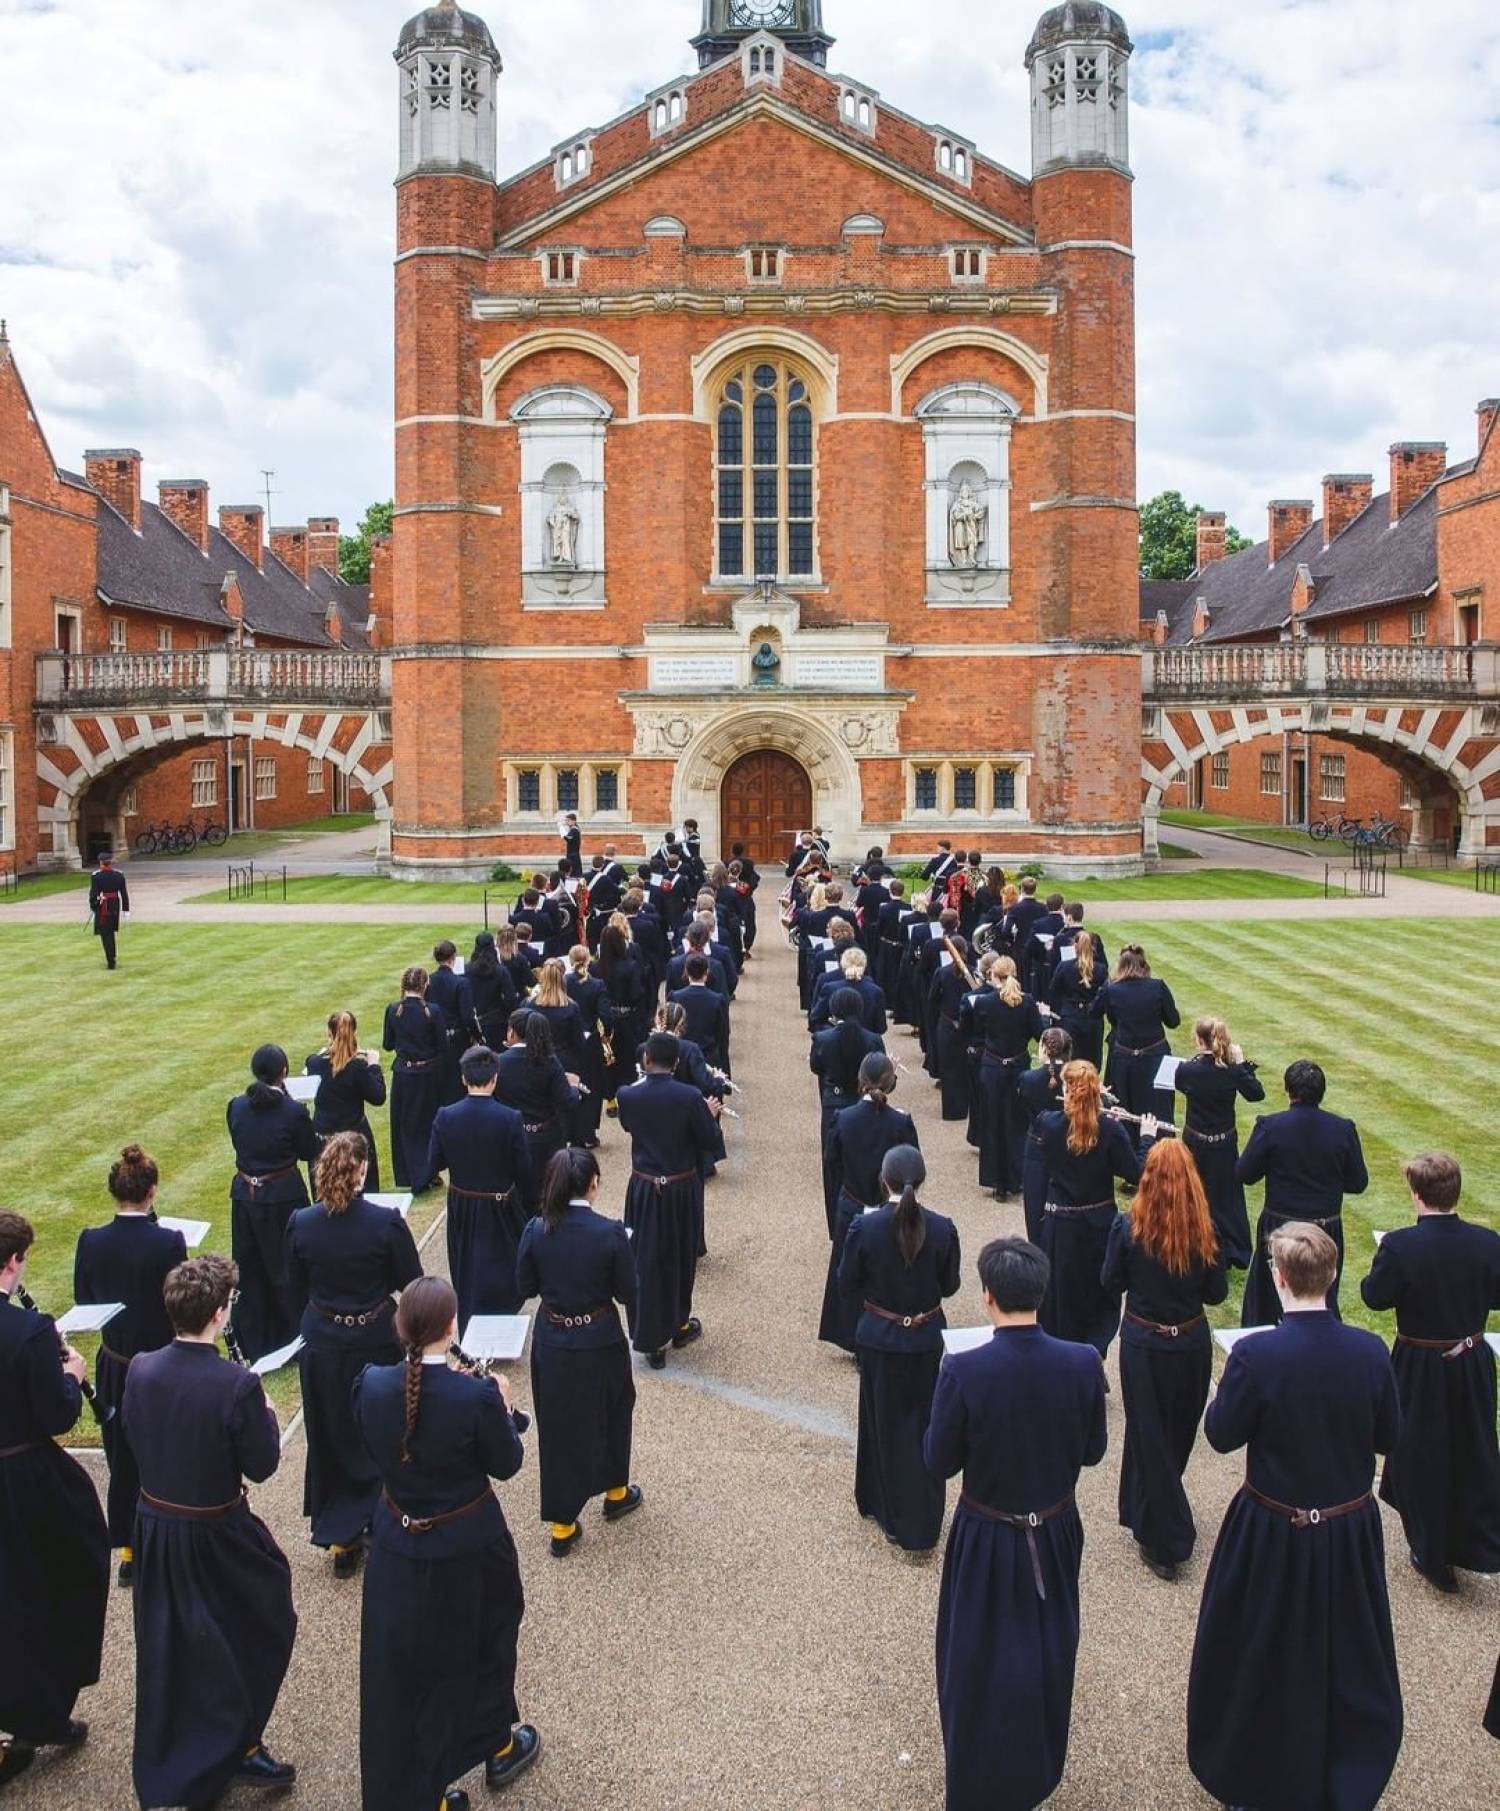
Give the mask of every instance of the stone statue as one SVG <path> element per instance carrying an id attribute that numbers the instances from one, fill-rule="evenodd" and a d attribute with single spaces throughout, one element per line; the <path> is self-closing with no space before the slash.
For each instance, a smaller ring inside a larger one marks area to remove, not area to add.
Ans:
<path id="1" fill-rule="evenodd" d="M 949 552 L 952 565 L 957 568 L 974 569 L 980 564 L 980 556 L 987 537 L 988 508 L 982 505 L 969 481 L 965 479 L 950 510 L 949 523 Z"/>
<path id="2" fill-rule="evenodd" d="M 782 661 L 770 642 L 764 640 L 752 660 L 752 667 L 754 671 L 754 683 L 758 685 L 773 685 L 779 682 L 777 675 Z"/>
<path id="3" fill-rule="evenodd" d="M 552 564 L 565 567 L 576 567 L 580 519 L 579 514 L 568 495 L 560 495 L 546 519 L 549 538 L 549 553 Z"/>

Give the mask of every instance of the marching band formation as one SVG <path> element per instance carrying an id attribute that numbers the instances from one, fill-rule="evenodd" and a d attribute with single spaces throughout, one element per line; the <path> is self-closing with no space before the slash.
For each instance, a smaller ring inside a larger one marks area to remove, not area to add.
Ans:
<path id="1" fill-rule="evenodd" d="M 1415 1221 L 1381 1242 L 1361 1297 L 1395 1316 L 1396 1349 L 1340 1320 L 1344 1198 L 1369 1186 L 1357 1127 L 1324 1108 L 1325 1074 L 1306 1060 L 1285 1069 L 1285 1102 L 1238 1145 L 1237 1106 L 1268 1091 L 1219 1018 L 1198 1019 L 1179 1058 L 1177 1001 L 1137 944 L 1109 959 L 1082 906 L 943 845 L 911 887 L 874 851 L 841 880 L 821 833 L 802 832 L 786 865 L 779 922 L 793 949 L 819 1111 L 828 1265 L 818 1335 L 859 1367 L 854 1504 L 897 1548 L 924 1553 L 940 1539 L 949 1477 L 963 1480 L 946 1547 L 937 1622 L 937 1679 L 950 1811 L 1029 1811 L 1056 1789 L 1065 1765 L 1080 1626 L 1078 1476 L 1107 1450 L 1107 1354 L 1118 1340 L 1124 1435 L 1118 1514 L 1154 1576 L 1172 1582 L 1198 1536 L 1182 1480 L 1198 1436 L 1246 1461 L 1204 1581 L 1187 1708 L 1191 1771 L 1218 1801 L 1254 1811 L 1368 1811 L 1383 1795 L 1401 1744 L 1402 1704 L 1373 1477 L 1402 1522 L 1413 1567 L 1441 1593 L 1456 1590 L 1455 1570 L 1500 1571 L 1500 1456 L 1487 1315 L 1500 1305 L 1500 1235 L 1459 1217 L 1460 1166 L 1441 1154 L 1407 1163 Z M 198 1255 L 156 1215 L 157 1166 L 131 1144 L 108 1173 L 115 1216 L 77 1243 L 75 1301 L 114 1306 L 93 1373 L 23 1289 L 33 1227 L 0 1211 L 0 1576 L 8 1633 L 0 1659 L 0 1786 L 25 1770 L 39 1747 L 84 1741 L 74 1701 L 100 1674 L 110 1559 L 133 1596 L 137 1662 L 133 1781 L 142 1807 L 211 1807 L 234 1781 L 284 1788 L 296 1775 L 264 1742 L 297 1635 L 288 1563 L 246 1495 L 281 1464 L 280 1432 L 254 1366 L 295 1346 L 305 1426 L 304 1516 L 340 1580 L 363 1573 L 360 1750 L 365 1811 L 467 1811 L 457 1779 L 483 1764 L 488 1788 L 503 1789 L 542 1752 L 517 1700 L 516 1649 L 525 1604 L 516 1547 L 492 1484 L 521 1470 L 530 1418 L 513 1408 L 507 1379 L 458 1343 L 471 1322 L 537 1304 L 530 1357 L 542 1517 L 559 1561 L 577 1549 L 591 1499 L 611 1527 L 646 1501 L 632 1475 L 633 1351 L 659 1370 L 704 1337 L 693 1294 L 707 1239 L 705 1184 L 725 1157 L 736 987 L 755 954 L 757 869 L 741 847 L 710 867 L 691 822 L 632 873 L 609 847 L 585 866 L 576 819 L 561 821 L 562 862 L 524 888 L 507 926 L 406 970 L 384 1020 L 394 1183 L 416 1193 L 445 1183 L 448 1281 L 427 1275 L 402 1212 L 382 1203 L 370 1113 L 387 1103 L 387 1082 L 351 1011 L 334 1012 L 296 1100 L 281 1047 L 255 1050 L 248 1087 L 229 1104 L 231 1256 Z M 922 1201 L 928 1175 L 892 1035 L 911 1031 L 943 1119 L 964 1124 L 982 1190 L 1022 1206 L 1026 1237 L 993 1237 L 979 1254 L 985 1336 L 951 1336 L 943 1306 L 961 1287 L 959 1230 Z M 58 1440 L 77 1423 L 87 1392 L 103 1425 L 108 1508 Z M 606 1114 L 630 1142 L 623 1222 L 600 1213 L 599 1133 Z M 1208 1309 L 1226 1300 L 1231 1269 L 1246 1270 L 1242 1327 L 1215 1397 Z M 1244 1190 L 1259 1181 L 1266 1197 L 1253 1234 Z M 1486 1726 L 1500 1737 L 1500 1668 Z"/>

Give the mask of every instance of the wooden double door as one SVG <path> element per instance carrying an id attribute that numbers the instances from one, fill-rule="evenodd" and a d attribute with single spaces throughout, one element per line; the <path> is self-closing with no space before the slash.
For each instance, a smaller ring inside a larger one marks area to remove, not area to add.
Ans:
<path id="1" fill-rule="evenodd" d="M 764 749 L 738 758 L 724 778 L 721 795 L 721 850 L 726 859 L 734 843 L 743 843 L 747 852 L 760 864 L 784 864 L 799 832 L 812 828 L 812 786 L 808 774 L 794 759 L 778 751 Z"/>

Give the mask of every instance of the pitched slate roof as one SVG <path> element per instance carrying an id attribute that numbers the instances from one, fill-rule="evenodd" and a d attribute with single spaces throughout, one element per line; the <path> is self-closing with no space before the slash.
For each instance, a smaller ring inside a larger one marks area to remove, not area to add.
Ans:
<path id="1" fill-rule="evenodd" d="M 1277 632 L 1290 623 L 1292 591 L 1300 565 L 1309 568 L 1315 592 L 1302 620 L 1309 622 L 1425 597 L 1438 580 L 1435 486 L 1410 506 L 1397 523 L 1391 525 L 1389 494 L 1379 495 L 1324 549 L 1322 519 L 1315 520 L 1299 540 L 1271 567 L 1267 541 L 1213 564 L 1183 584 L 1180 598 L 1157 596 L 1164 588 L 1142 582 L 1141 621 L 1153 620 L 1158 608 L 1168 609 L 1170 644 L 1190 642 L 1198 598 L 1205 600 L 1211 616 L 1205 642 L 1236 641 Z M 1148 608 L 1147 591 L 1154 593 Z"/>

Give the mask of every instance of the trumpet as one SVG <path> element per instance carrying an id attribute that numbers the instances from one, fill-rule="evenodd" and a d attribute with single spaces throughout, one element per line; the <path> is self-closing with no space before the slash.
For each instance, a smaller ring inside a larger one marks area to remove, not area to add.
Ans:
<path id="1" fill-rule="evenodd" d="M 458 1342 L 454 1341 L 449 1348 L 449 1356 L 456 1369 L 466 1375 L 479 1379 L 489 1379 L 495 1375 L 497 1367 L 494 1361 L 474 1358 L 466 1352 Z M 513 1407 L 510 1412 L 517 1434 L 525 1434 L 531 1427 L 531 1417 L 526 1411 Z"/>
<path id="2" fill-rule="evenodd" d="M 100 1403 L 95 1388 L 86 1375 L 80 1382 L 81 1393 L 88 1404 L 95 1420 L 101 1427 L 107 1424 L 115 1417 L 115 1410 Z M 40 1312 L 36 1302 L 23 1285 L 17 1283 L 15 1291 L 16 1298 L 22 1308 L 32 1312 Z M 64 1336 L 58 1334 L 61 1354 L 66 1357 L 70 1349 Z"/>

